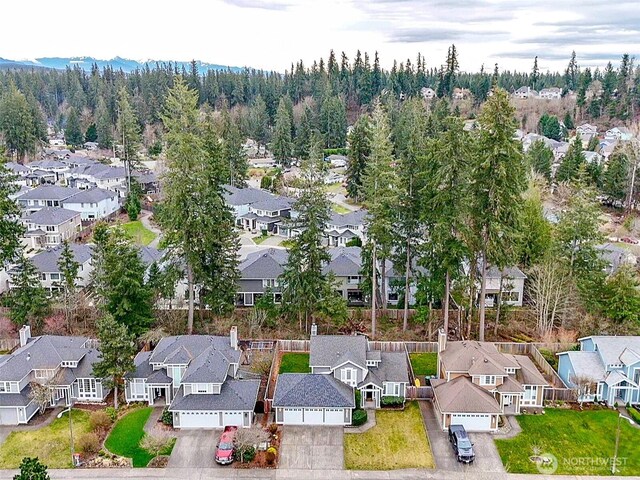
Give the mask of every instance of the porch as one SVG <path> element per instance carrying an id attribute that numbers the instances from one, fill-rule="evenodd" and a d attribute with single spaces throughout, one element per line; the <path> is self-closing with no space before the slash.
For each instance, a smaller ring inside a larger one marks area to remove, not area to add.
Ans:
<path id="1" fill-rule="evenodd" d="M 164 405 L 168 406 L 171 404 L 172 396 L 172 384 L 147 384 L 148 398 L 148 403 L 150 406 L 159 405 Z"/>
<path id="2" fill-rule="evenodd" d="M 361 403 L 360 407 L 366 409 L 376 409 L 380 408 L 380 401 L 382 392 L 382 388 L 381 388 L 374 384 L 368 384 L 363 386 L 358 389 L 361 393 Z"/>

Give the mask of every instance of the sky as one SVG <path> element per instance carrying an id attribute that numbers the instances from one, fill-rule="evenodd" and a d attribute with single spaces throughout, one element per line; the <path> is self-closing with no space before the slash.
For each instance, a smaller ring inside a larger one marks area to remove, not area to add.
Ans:
<path id="1" fill-rule="evenodd" d="M 394 60 L 415 62 L 419 51 L 426 59 L 428 67 L 438 67 L 445 61 L 448 45 L 456 44 L 461 71 L 478 71 L 483 63 L 490 72 L 497 61 L 501 69 L 531 70 L 535 55 L 541 71 L 563 71 L 574 49 L 580 66 L 603 66 L 610 60 L 616 65 L 624 52 L 640 57 L 640 0 L 285 0 L 105 0 L 59 0 L 55 2 L 37 0 L 3 1 L 3 17 L 14 21 L 4 21 L 0 33 L 0 57 L 16 60 L 43 57 L 91 56 L 102 60 L 117 56 L 138 60 L 164 60 L 187 61 L 195 59 L 210 63 L 261 68 L 283 72 L 300 59 L 307 65 L 335 50 L 338 58 L 343 50 L 352 61 L 357 50 L 379 53 L 383 67 L 389 68 Z"/>

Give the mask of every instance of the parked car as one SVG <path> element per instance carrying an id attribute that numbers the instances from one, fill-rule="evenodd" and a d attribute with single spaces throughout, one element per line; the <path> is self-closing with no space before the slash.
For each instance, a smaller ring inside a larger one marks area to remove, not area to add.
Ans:
<path id="1" fill-rule="evenodd" d="M 237 426 L 226 426 L 223 432 L 216 447 L 215 460 L 218 464 L 225 465 L 232 463 L 234 459 L 234 438 L 237 430 Z"/>
<path id="2" fill-rule="evenodd" d="M 469 463 L 473 462 L 475 458 L 475 454 L 473 450 L 473 446 L 463 425 L 450 425 L 448 430 L 449 438 L 457 458 L 458 462 Z"/>

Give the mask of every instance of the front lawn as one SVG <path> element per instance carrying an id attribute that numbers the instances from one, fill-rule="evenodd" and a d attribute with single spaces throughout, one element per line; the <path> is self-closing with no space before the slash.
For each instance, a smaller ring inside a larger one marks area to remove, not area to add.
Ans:
<path id="1" fill-rule="evenodd" d="M 60 418 L 56 418 L 48 425 L 35 430 L 17 431 L 10 433 L 7 439 L 0 447 L 0 469 L 17 469 L 24 457 L 38 457 L 41 462 L 51 468 L 71 468 L 69 419 L 67 413 Z M 73 433 L 75 439 L 90 431 L 89 420 L 89 412 L 77 409 L 72 410 Z"/>
<path id="2" fill-rule="evenodd" d="M 331 205 L 332 209 L 335 213 L 342 214 L 347 214 L 351 212 L 351 210 L 341 205 L 336 203 L 332 203 Z"/>
<path id="3" fill-rule="evenodd" d="M 282 355 L 280 364 L 279 373 L 310 373 L 309 360 L 309 353 L 286 353 Z"/>
<path id="4" fill-rule="evenodd" d="M 437 361 L 438 355 L 435 353 L 410 353 L 410 360 L 414 375 L 418 377 L 431 376 L 435 376 L 437 373 Z"/>
<path id="5" fill-rule="evenodd" d="M 129 236 L 137 243 L 145 246 L 150 244 L 156 237 L 155 233 L 145 227 L 140 220 L 128 222 L 121 225 L 125 232 Z"/>
<path id="6" fill-rule="evenodd" d="M 365 433 L 344 435 L 344 451 L 345 465 L 347 469 L 362 470 L 385 470 L 415 468 L 435 468 L 435 464 L 418 404 L 414 401 L 406 404 L 405 411 L 376 411 L 376 425 Z"/>
<path id="7" fill-rule="evenodd" d="M 144 435 L 144 426 L 153 410 L 150 406 L 138 409 L 126 414 L 116 422 L 105 443 L 105 447 L 111 452 L 118 455 L 132 459 L 134 467 L 146 467 L 149 462 L 154 456 L 139 446 L 140 442 Z M 168 451 L 162 452 L 162 454 L 169 455 L 173 446 L 172 442 Z"/>
<path id="8" fill-rule="evenodd" d="M 535 451 L 539 454 L 550 453 L 558 459 L 557 474 L 578 475 L 610 475 L 611 461 L 614 454 L 618 416 L 617 412 L 607 409 L 578 412 L 573 410 L 547 409 L 545 415 L 522 415 L 517 418 L 523 431 L 516 438 L 495 441 L 504 465 L 509 472 L 520 473 L 538 473 L 537 465 L 529 459 Z M 623 418 L 620 424 L 620 438 L 618 455 L 620 462 L 618 467 L 620 475 L 640 475 L 640 430 L 633 427 Z"/>

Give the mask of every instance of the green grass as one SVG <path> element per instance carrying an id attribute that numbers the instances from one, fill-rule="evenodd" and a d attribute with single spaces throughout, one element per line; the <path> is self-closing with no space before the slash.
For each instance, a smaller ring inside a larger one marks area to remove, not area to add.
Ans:
<path id="1" fill-rule="evenodd" d="M 259 235 L 261 236 L 253 237 L 252 239 L 255 244 L 258 245 L 265 241 L 265 240 L 269 238 L 269 235 Z"/>
<path id="2" fill-rule="evenodd" d="M 609 475 L 611 468 L 610 461 L 614 454 L 618 416 L 617 412 L 607 409 L 578 412 L 570 410 L 554 409 L 547 409 L 545 415 L 525 415 L 517 417 L 523 432 L 514 438 L 495 441 L 503 463 L 509 472 L 520 473 L 538 473 L 536 464 L 529 460 L 533 453 L 534 447 L 542 453 L 552 453 L 558 460 L 557 474 L 578 475 Z M 640 430 L 631 426 L 625 419 L 621 419 L 618 457 L 622 460 L 618 467 L 620 475 L 640 475 Z"/>
<path id="3" fill-rule="evenodd" d="M 346 214 L 351 212 L 351 210 L 341 205 L 334 203 L 331 204 L 332 209 L 335 213 L 342 214 Z"/>
<path id="4" fill-rule="evenodd" d="M 309 360 L 309 353 L 286 353 L 282 355 L 279 371 L 279 373 L 310 373 Z"/>
<path id="5" fill-rule="evenodd" d="M 435 464 L 418 404 L 414 402 L 408 402 L 404 411 L 376 411 L 376 425 L 365 433 L 344 435 L 344 456 L 346 469 L 363 470 L 388 470 L 412 468 L 435 468 Z"/>
<path id="6" fill-rule="evenodd" d="M 64 414 L 60 419 L 54 419 L 52 423 L 36 430 L 18 431 L 10 433 L 7 439 L 0 448 L 0 469 L 17 469 L 24 457 L 36 457 L 50 468 L 71 468 L 70 445 L 70 435 L 68 414 Z M 72 410 L 73 433 L 76 440 L 81 435 L 90 431 L 89 420 L 89 412 L 77 409 Z"/>
<path id="7" fill-rule="evenodd" d="M 422 377 L 425 376 L 435 376 L 437 373 L 437 353 L 410 353 L 410 359 L 414 375 Z"/>
<path id="8" fill-rule="evenodd" d="M 117 421 L 105 442 L 105 446 L 111 453 L 132 459 L 134 467 L 145 467 L 153 457 L 150 453 L 141 448 L 139 444 L 144 435 L 144 426 L 149 418 L 153 410 L 150 406 L 138 409 L 126 414 Z M 162 452 L 167 454 L 170 452 Z"/>
<path id="9" fill-rule="evenodd" d="M 346 195 L 346 188 L 341 185 L 343 184 L 339 182 L 337 183 L 330 184 L 326 186 L 326 191 L 330 193 L 340 193 Z"/>
<path id="10" fill-rule="evenodd" d="M 136 243 L 143 245 L 148 245 L 155 239 L 157 235 L 153 232 L 145 227 L 140 220 L 131 222 L 124 223 L 120 226 L 125 230 L 126 234 L 130 236 Z"/>

